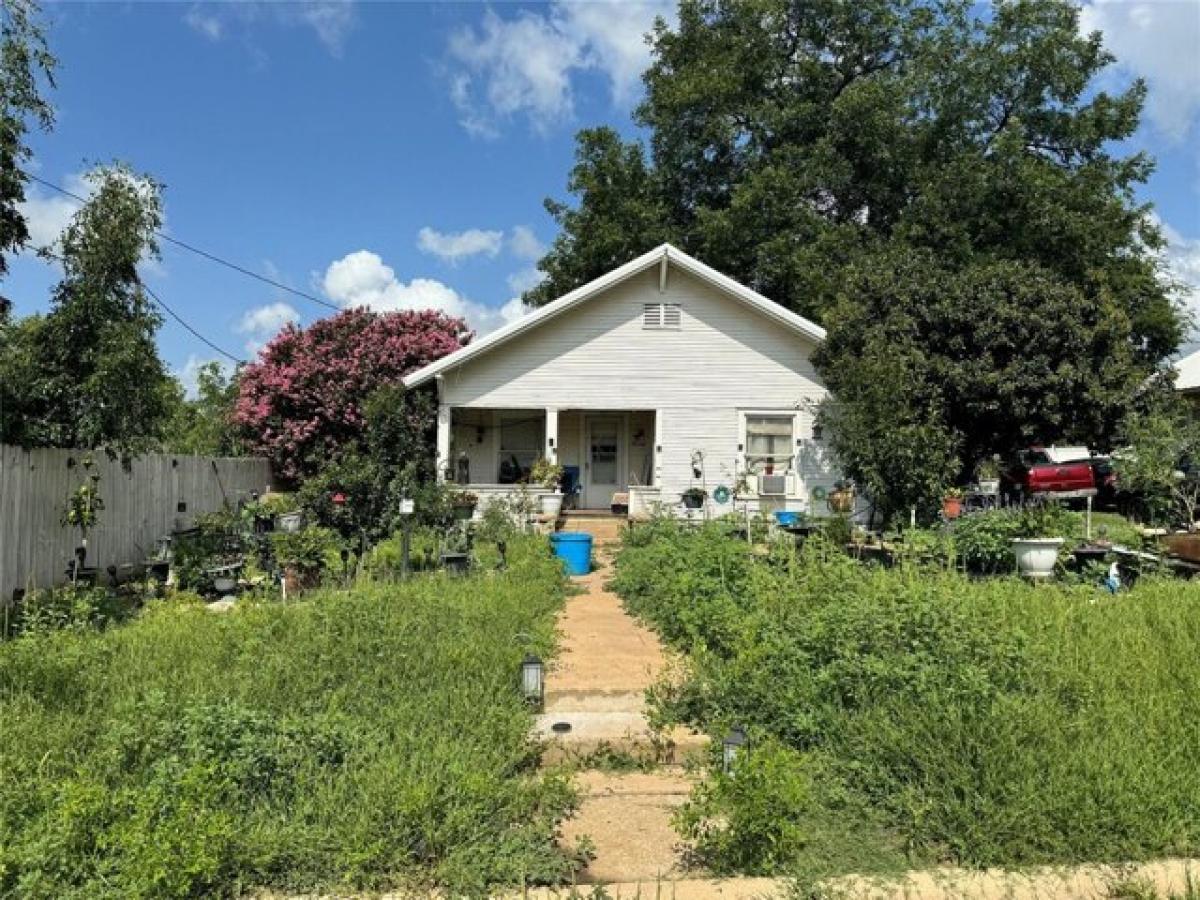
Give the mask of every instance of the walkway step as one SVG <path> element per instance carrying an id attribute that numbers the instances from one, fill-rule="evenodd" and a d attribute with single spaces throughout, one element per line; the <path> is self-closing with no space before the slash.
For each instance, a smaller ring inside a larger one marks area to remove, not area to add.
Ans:
<path id="1" fill-rule="evenodd" d="M 707 737 L 684 728 L 675 728 L 665 732 L 653 731 L 641 713 L 613 710 L 609 711 L 584 711 L 547 713 L 538 717 L 535 729 L 537 736 L 544 741 L 543 762 L 548 765 L 562 763 L 578 764 L 594 754 L 605 753 L 618 753 L 643 763 L 666 764 L 680 764 L 703 761 L 709 742 Z M 556 726 L 569 726 L 569 730 L 556 730 Z"/>
<path id="2" fill-rule="evenodd" d="M 585 836 L 591 843 L 596 855 L 579 877 L 580 883 L 602 883 L 664 878 L 681 871 L 683 862 L 681 840 L 671 824 L 672 813 L 687 799 L 694 785 L 693 779 L 677 770 L 648 773 L 617 774 L 600 772 L 584 772 L 577 776 L 576 783 L 583 795 L 580 807 L 574 816 L 563 824 L 563 840 L 572 846 Z"/>

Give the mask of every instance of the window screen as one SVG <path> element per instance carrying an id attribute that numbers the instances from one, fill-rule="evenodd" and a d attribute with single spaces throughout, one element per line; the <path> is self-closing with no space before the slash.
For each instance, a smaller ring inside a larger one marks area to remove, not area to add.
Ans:
<path id="1" fill-rule="evenodd" d="M 790 467 L 793 454 L 793 428 L 794 420 L 792 416 L 748 415 L 746 419 L 747 456 L 747 467 L 752 472 L 762 474 L 771 474 L 785 471 Z"/>

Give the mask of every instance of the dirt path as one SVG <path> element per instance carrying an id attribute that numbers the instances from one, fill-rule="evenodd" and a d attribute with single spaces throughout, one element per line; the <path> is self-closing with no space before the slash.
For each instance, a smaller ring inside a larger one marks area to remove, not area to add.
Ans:
<path id="1" fill-rule="evenodd" d="M 646 719 L 645 692 L 661 675 L 669 659 L 656 635 L 636 622 L 624 609 L 619 597 L 604 588 L 611 573 L 611 551 L 620 534 L 617 519 L 568 521 L 568 526 L 593 533 L 597 545 L 593 555 L 598 568 L 590 574 L 574 580 L 582 592 L 569 599 L 559 619 L 560 654 L 547 674 L 545 711 L 538 721 L 538 731 L 547 741 L 547 762 L 572 762 L 584 767 L 575 781 L 583 794 L 581 808 L 563 827 L 563 840 L 573 845 L 586 835 L 595 849 L 595 857 L 580 877 L 581 881 L 599 883 L 651 880 L 680 873 L 679 837 L 671 826 L 671 814 L 690 792 L 694 781 L 675 764 L 690 753 L 703 752 L 706 739 L 683 728 L 663 735 L 652 732 Z M 629 761 L 666 765 L 653 771 L 621 773 L 589 770 L 588 765 Z"/>

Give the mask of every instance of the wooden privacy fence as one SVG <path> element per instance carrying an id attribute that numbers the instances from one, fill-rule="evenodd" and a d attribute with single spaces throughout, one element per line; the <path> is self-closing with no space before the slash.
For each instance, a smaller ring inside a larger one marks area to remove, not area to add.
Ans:
<path id="1" fill-rule="evenodd" d="M 99 474 L 98 493 L 104 504 L 97 527 L 89 533 L 87 563 L 103 571 L 107 566 L 141 562 L 154 551 L 157 539 L 173 530 L 191 527 L 197 515 L 235 505 L 254 491 L 263 492 L 272 484 L 268 461 L 257 458 L 219 458 L 150 454 L 126 461 L 109 459 L 103 452 L 92 453 L 93 472 Z M 10 602 L 15 588 L 43 587 L 62 582 L 80 536 L 77 529 L 62 526 L 61 520 L 66 500 L 87 475 L 81 462 L 88 454 L 84 451 L 49 449 L 26 450 L 0 444 L 0 607 Z"/>

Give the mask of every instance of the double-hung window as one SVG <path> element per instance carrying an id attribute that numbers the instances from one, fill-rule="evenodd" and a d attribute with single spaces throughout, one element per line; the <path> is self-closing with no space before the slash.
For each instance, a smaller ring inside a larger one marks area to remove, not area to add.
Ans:
<path id="1" fill-rule="evenodd" d="M 749 471 L 756 474 L 781 474 L 792 468 L 794 437 L 794 415 L 746 414 L 746 464 Z"/>

